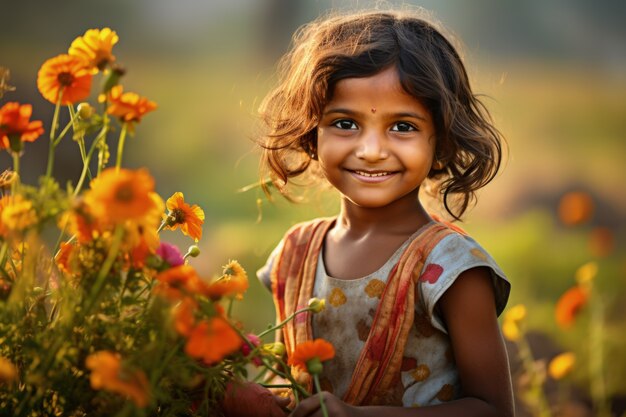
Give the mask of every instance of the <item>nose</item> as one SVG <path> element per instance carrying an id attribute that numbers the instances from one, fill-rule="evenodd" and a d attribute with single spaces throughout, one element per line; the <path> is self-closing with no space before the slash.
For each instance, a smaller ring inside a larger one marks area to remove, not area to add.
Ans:
<path id="1" fill-rule="evenodd" d="M 355 156 L 360 159 L 370 162 L 376 162 L 376 161 L 388 158 L 389 152 L 387 151 L 384 138 L 382 138 L 377 134 L 373 133 L 371 134 L 363 135 L 358 144 L 358 147 L 355 152 Z"/>

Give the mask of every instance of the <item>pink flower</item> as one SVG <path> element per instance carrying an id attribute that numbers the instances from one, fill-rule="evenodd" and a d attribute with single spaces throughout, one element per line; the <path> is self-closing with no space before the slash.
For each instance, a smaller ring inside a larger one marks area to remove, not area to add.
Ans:
<path id="1" fill-rule="evenodd" d="M 163 259 L 166 263 L 172 267 L 179 266 L 184 264 L 184 259 L 181 253 L 178 248 L 174 245 L 170 244 L 166 242 L 161 242 L 160 245 L 156 251 L 156 254 Z"/>
<path id="2" fill-rule="evenodd" d="M 256 335 L 251 333 L 251 334 L 246 335 L 246 338 L 256 347 L 261 344 L 261 339 Z M 247 343 L 243 343 L 241 347 L 241 351 L 244 356 L 248 357 L 252 351 L 252 349 Z M 263 365 L 260 357 L 256 356 L 252 358 L 252 362 L 257 366 Z"/>

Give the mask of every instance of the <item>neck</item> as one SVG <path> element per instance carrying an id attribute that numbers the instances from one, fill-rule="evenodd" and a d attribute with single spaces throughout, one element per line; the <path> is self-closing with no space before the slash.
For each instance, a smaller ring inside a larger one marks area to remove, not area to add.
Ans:
<path id="1" fill-rule="evenodd" d="M 390 205 L 372 208 L 357 206 L 346 198 L 342 198 L 340 213 L 337 220 L 336 227 L 343 229 L 348 233 L 360 235 L 367 235 L 372 233 L 395 234 L 409 235 L 431 220 L 429 215 L 422 206 L 417 197 L 417 192 L 408 195 Z"/>

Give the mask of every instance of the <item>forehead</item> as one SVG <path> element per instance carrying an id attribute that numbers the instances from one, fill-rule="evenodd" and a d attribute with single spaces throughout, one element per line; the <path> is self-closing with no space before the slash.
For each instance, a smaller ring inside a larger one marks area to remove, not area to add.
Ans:
<path id="1" fill-rule="evenodd" d="M 424 112 L 426 109 L 422 101 L 416 98 L 405 91 L 400 81 L 396 67 L 390 67 L 369 77 L 347 78 L 343 79 L 337 82 L 332 93 L 331 100 L 326 104 L 326 108 L 331 106 L 366 107 L 371 106 L 375 107 L 386 106 L 392 109 L 403 107 L 418 108 Z"/>

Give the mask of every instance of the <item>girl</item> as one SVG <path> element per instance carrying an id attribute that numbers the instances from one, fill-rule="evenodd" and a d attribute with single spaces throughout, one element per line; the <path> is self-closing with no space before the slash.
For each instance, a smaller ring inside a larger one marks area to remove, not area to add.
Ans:
<path id="1" fill-rule="evenodd" d="M 296 225 L 285 236 L 258 275 L 272 291 L 279 321 L 304 305 L 311 296 L 327 299 L 326 311 L 290 322 L 281 334 L 289 354 L 300 342 L 322 337 L 335 345 L 336 357 L 324 364 L 322 391 L 300 402 L 291 415 L 297 417 L 322 415 L 318 396 L 322 394 L 331 416 L 510 416 L 514 415 L 508 360 L 496 318 L 505 307 L 510 285 L 492 257 L 460 229 L 427 213 L 418 195 L 423 184 L 430 184 L 450 216 L 459 221 L 477 191 L 496 175 L 501 161 L 501 136 L 492 124 L 487 110 L 471 90 L 466 71 L 456 50 L 434 25 L 411 13 L 375 11 L 324 18 L 303 27 L 296 35 L 292 50 L 281 62 L 282 77 L 277 88 L 268 95 L 260 110 L 269 131 L 263 138 L 263 162 L 275 187 L 286 195 L 291 179 L 307 172 L 321 174 L 341 195 L 341 209 L 337 216 Z M 307 384 L 307 374 L 296 377 Z"/>

